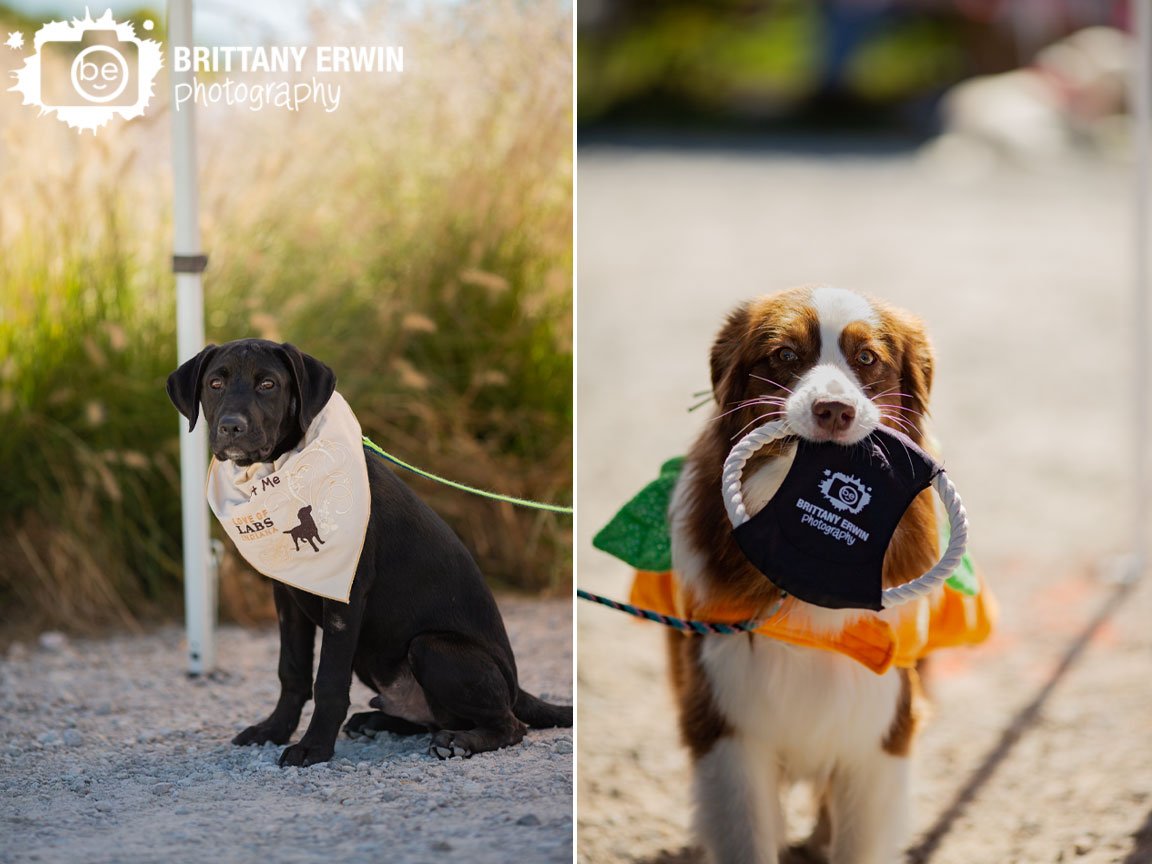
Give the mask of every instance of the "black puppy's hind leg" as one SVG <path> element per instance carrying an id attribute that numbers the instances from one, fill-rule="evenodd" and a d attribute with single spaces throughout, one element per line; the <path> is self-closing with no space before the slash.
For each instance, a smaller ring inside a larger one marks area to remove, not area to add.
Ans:
<path id="1" fill-rule="evenodd" d="M 432 737 L 429 753 L 443 759 L 453 756 L 467 756 L 517 744 L 522 740 L 527 727 L 512 713 L 518 689 L 493 656 L 472 641 L 450 634 L 425 634 L 415 638 L 410 645 L 408 655 L 413 674 L 422 689 L 440 728 Z"/>
<path id="2" fill-rule="evenodd" d="M 287 587 L 279 582 L 273 582 L 273 589 L 279 624 L 280 645 L 278 670 L 281 690 L 276 707 L 268 718 L 243 730 L 232 740 L 235 745 L 262 744 L 269 742 L 282 745 L 287 742 L 298 725 L 303 707 L 311 696 L 315 632 L 315 626 L 305 615 Z"/>

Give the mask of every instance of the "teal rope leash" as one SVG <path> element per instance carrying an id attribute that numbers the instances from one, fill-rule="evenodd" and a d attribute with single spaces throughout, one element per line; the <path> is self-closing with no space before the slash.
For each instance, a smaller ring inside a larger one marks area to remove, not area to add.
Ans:
<path id="1" fill-rule="evenodd" d="M 573 508 L 504 495 L 468 486 L 436 475 L 416 467 L 388 453 L 365 436 L 363 442 L 364 447 L 384 459 L 417 475 L 453 488 L 479 496 L 523 507 L 557 513 L 573 515 Z"/>
<path id="2" fill-rule="evenodd" d="M 578 588 L 575 592 L 579 598 L 600 604 L 636 617 L 662 624 L 680 631 L 699 635 L 714 634 L 732 635 L 754 631 L 766 620 L 774 616 L 779 610 L 783 602 L 782 597 L 763 619 L 727 624 L 682 619 L 638 607 Z"/>

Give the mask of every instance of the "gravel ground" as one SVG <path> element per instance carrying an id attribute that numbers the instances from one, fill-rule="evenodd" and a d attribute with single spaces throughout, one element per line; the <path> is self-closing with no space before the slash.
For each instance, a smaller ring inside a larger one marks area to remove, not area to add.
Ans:
<path id="1" fill-rule="evenodd" d="M 625 596 L 630 575 L 624 565 L 590 548 L 591 535 L 673 455 L 683 452 L 706 417 L 685 410 L 708 385 L 707 351 L 724 314 L 740 300 L 802 282 L 822 281 L 875 294 L 919 313 L 927 322 L 938 352 L 933 424 L 972 520 L 973 549 L 996 590 L 1004 612 L 994 639 L 977 649 L 941 652 L 934 661 L 934 718 L 919 742 L 911 862 L 939 864 L 1152 862 L 1152 584 L 1147 580 L 1124 594 L 1100 575 L 1126 547 L 1130 527 L 1129 424 L 1128 179 L 1119 167 L 1071 162 L 1030 173 L 928 162 L 909 152 L 822 152 L 800 141 L 789 150 L 759 151 L 750 148 L 594 146 L 581 148 L 579 165 L 579 585 L 614 596 Z M 665 673 L 662 629 L 586 603 L 578 608 L 578 860 L 584 864 L 687 864 L 700 860 L 689 835 L 688 763 L 678 743 Z M 789 803 L 797 837 L 810 813 L 802 795 Z"/>
<path id="2" fill-rule="evenodd" d="M 572 854 L 572 730 L 532 730 L 520 746 L 447 762 L 427 756 L 428 736 L 400 737 L 385 733 L 370 741 L 339 740 L 333 761 L 305 769 L 276 767 L 280 746 L 238 748 L 227 743 L 236 732 L 270 712 L 278 694 L 276 633 L 227 627 L 220 630 L 219 655 L 224 671 L 211 679 L 189 680 L 183 673 L 182 633 L 173 627 L 144 637 L 127 636 L 97 641 L 71 641 L 57 634 L 43 634 L 37 646 L 12 645 L 0 672 L 0 862 L 278 862 L 493 862 L 569 862 Z M 571 702 L 571 612 L 567 600 L 500 599 L 525 688 L 556 701 Z M 366 710 L 370 692 L 355 682 L 351 711 Z M 307 727 L 310 702 L 297 734 Z"/>

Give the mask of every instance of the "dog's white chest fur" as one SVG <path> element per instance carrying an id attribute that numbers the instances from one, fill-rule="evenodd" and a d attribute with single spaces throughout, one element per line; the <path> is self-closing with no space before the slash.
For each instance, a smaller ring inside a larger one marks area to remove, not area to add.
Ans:
<path id="1" fill-rule="evenodd" d="M 807 779 L 826 774 L 839 758 L 852 758 L 856 752 L 879 750 L 894 717 L 901 684 L 894 670 L 879 676 L 849 657 L 825 650 L 795 646 L 764 637 L 750 639 L 719 636 L 706 638 L 700 655 L 719 709 L 740 734 L 762 739 L 771 747 L 792 779 Z M 692 467 L 687 465 L 672 499 L 671 516 L 673 567 L 684 584 L 701 592 L 703 555 L 688 542 L 683 526 L 681 496 L 688 487 Z M 779 489 L 796 453 L 794 448 L 761 466 L 745 480 L 745 497 L 751 512 L 758 512 Z M 798 611 L 812 629 L 835 633 L 860 612 L 821 609 L 803 604 Z"/>
<path id="2" fill-rule="evenodd" d="M 707 638 L 700 655 L 718 707 L 738 734 L 758 742 L 775 755 L 785 779 L 823 781 L 840 762 L 855 762 L 879 752 L 895 715 L 900 685 L 894 670 L 879 676 L 850 658 L 832 652 L 795 646 L 767 638 L 733 639 Z"/>
<path id="3" fill-rule="evenodd" d="M 832 864 L 892 864 L 905 832 L 907 819 L 908 760 L 885 752 L 883 744 L 897 714 L 902 683 L 894 669 L 879 676 L 852 658 L 829 651 L 792 645 L 769 638 L 715 635 L 702 638 L 700 661 L 714 705 L 731 731 L 695 762 L 696 829 L 712 863 L 774 864 L 787 835 L 779 791 L 788 781 L 809 780 L 824 797 L 835 829 L 827 853 Z M 702 550 L 692 546 L 685 525 L 685 496 L 693 468 L 688 464 L 679 482 L 670 508 L 673 566 L 683 583 L 697 592 L 704 590 Z M 791 453 L 766 463 L 745 479 L 745 499 L 756 512 L 776 493 L 791 464 Z M 859 612 L 821 609 L 799 604 L 809 628 L 836 633 Z"/>

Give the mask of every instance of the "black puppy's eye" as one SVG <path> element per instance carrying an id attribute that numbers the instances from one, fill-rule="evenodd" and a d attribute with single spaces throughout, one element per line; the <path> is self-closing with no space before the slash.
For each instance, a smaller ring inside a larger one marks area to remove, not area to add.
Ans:
<path id="1" fill-rule="evenodd" d="M 796 362 L 799 358 L 798 354 L 792 349 L 787 347 L 783 347 L 777 353 L 777 358 L 781 361 L 787 363 Z"/>
<path id="2" fill-rule="evenodd" d="M 861 365 L 868 366 L 872 365 L 877 359 L 876 355 L 871 351 L 867 349 L 863 349 L 857 356 L 857 360 Z"/>
<path id="3" fill-rule="evenodd" d="M 264 379 L 257 384 L 259 390 L 271 390 L 276 386 L 275 382 L 271 379 Z"/>
<path id="4" fill-rule="evenodd" d="M 223 389 L 224 383 L 222 379 L 218 377 L 216 377 L 209 380 L 208 384 L 210 388 L 214 390 L 218 390 Z"/>

